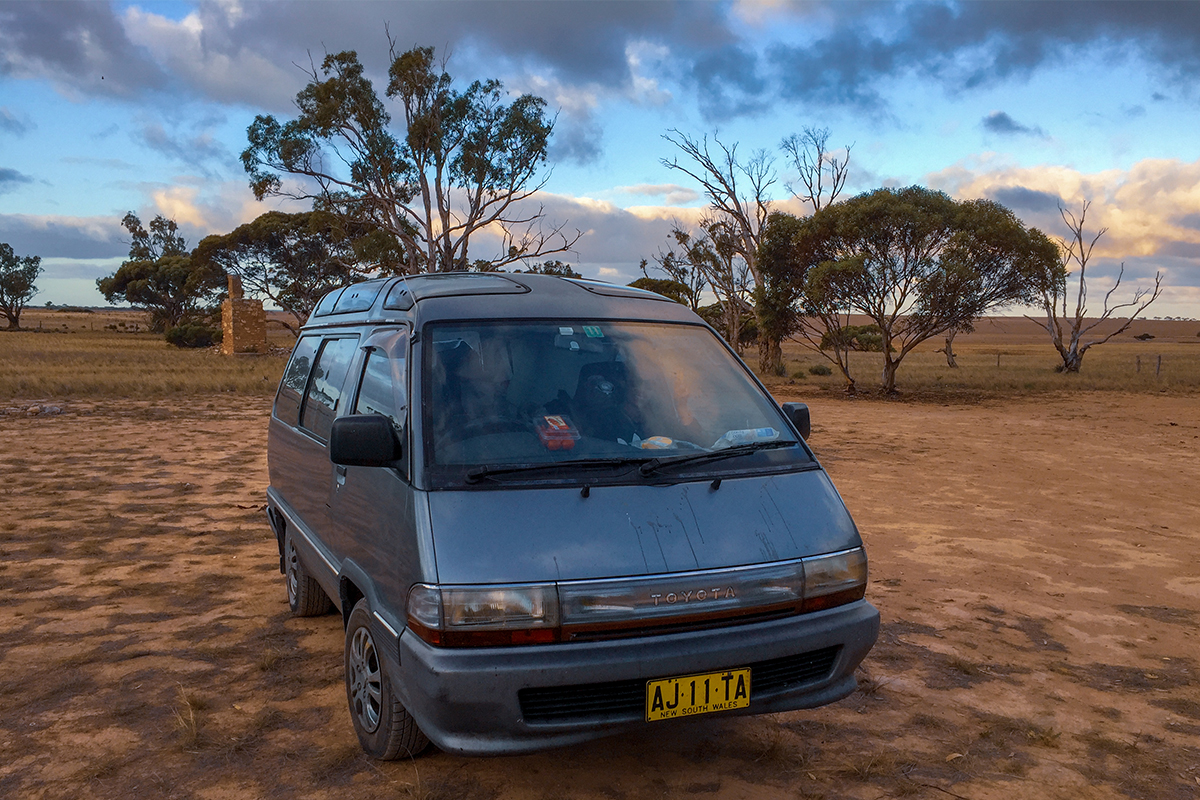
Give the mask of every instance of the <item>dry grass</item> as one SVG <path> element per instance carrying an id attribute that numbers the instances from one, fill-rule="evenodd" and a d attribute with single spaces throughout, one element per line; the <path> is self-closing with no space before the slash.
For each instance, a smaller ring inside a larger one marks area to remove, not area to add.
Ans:
<path id="1" fill-rule="evenodd" d="M 35 308 L 22 316 L 23 331 L 0 333 L 0 403 L 20 400 L 59 401 L 72 398 L 136 397 L 144 399 L 225 392 L 261 396 L 273 394 L 282 373 L 286 355 L 282 350 L 273 355 L 225 357 L 213 349 L 178 349 L 166 343 L 161 334 L 147 333 L 144 318 L 135 312 L 57 312 Z M 270 345 L 279 348 L 290 348 L 293 338 L 285 331 L 280 334 L 271 331 Z"/>
<path id="2" fill-rule="evenodd" d="M 929 343 L 905 357 L 897 373 L 897 387 L 903 395 L 929 396 L 1009 396 L 1068 391 L 1191 392 L 1200 389 L 1200 337 L 1197 342 L 1113 341 L 1087 351 L 1080 374 L 1055 373 L 1059 358 L 1049 343 L 1007 344 L 956 344 L 958 368 L 948 368 L 944 355 L 934 351 L 941 343 Z M 837 371 L 829 376 L 812 375 L 808 368 L 827 362 L 819 355 L 790 342 L 783 347 L 788 378 L 770 378 L 766 382 L 773 387 L 793 381 L 796 386 L 827 391 L 842 391 L 845 382 Z M 850 358 L 851 372 L 861 393 L 878 391 L 882 367 L 882 353 L 852 353 Z M 753 361 L 753 354 L 746 353 L 747 361 Z"/>
<path id="3" fill-rule="evenodd" d="M 173 719 L 180 747 L 186 751 L 194 751 L 203 745 L 203 723 L 202 712 L 208 708 L 207 700 L 187 691 L 180 684 L 176 704 L 173 710 Z"/>

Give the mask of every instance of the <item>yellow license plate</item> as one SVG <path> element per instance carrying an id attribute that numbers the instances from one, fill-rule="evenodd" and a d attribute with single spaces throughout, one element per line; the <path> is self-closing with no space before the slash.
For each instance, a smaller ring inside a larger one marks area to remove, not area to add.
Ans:
<path id="1" fill-rule="evenodd" d="M 679 718 L 725 710 L 749 707 L 751 670 L 746 668 L 648 681 L 646 687 L 646 721 L 652 721 Z"/>

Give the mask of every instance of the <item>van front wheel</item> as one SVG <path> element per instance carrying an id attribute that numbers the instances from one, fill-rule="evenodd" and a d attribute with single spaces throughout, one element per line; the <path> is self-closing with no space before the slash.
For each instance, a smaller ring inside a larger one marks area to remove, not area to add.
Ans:
<path id="1" fill-rule="evenodd" d="M 323 615 L 331 610 L 332 604 L 318 582 L 308 573 L 301 560 L 290 532 L 285 535 L 285 579 L 290 609 L 295 616 L 305 617 Z"/>
<path id="2" fill-rule="evenodd" d="M 365 599 L 357 603 L 348 619 L 345 644 L 345 680 L 350 713 L 354 728 L 363 749 L 374 758 L 385 760 L 416 756 L 429 745 L 429 740 L 420 730 L 412 717 L 397 699 L 385 670 L 370 627 L 371 615 Z"/>

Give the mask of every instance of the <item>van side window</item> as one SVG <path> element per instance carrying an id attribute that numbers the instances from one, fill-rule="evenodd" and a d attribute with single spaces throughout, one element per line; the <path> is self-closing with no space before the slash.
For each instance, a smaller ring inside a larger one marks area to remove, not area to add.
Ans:
<path id="1" fill-rule="evenodd" d="M 285 371 L 275 402 L 274 415 L 288 425 L 295 426 L 299 424 L 299 414 L 301 401 L 306 387 L 320 337 L 308 336 L 300 339 L 297 343 Z"/>
<path id="2" fill-rule="evenodd" d="M 402 376 L 403 360 L 392 360 L 382 349 L 374 348 L 369 351 L 365 363 L 354 413 L 359 414 L 381 414 L 390 418 L 397 429 L 402 428 L 404 417 L 402 396 L 398 396 L 397 387 L 402 388 L 402 378 L 398 379 L 393 375 L 393 363 Z"/>
<path id="3" fill-rule="evenodd" d="M 352 338 L 327 339 L 321 348 L 305 398 L 301 421 L 301 426 L 323 440 L 328 440 L 331 424 L 337 414 L 342 396 L 342 388 L 358 341 Z"/>

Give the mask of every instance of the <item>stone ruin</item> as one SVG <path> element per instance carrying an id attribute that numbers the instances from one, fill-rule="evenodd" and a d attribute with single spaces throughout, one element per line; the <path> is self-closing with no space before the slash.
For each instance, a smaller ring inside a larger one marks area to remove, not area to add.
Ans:
<path id="1" fill-rule="evenodd" d="M 247 353 L 266 353 L 268 349 L 266 337 L 266 314 L 261 300 L 248 299 L 244 297 L 240 277 L 233 275 L 228 276 L 229 297 L 222 304 L 222 322 L 223 336 L 221 346 L 222 354 L 229 355 Z"/>

